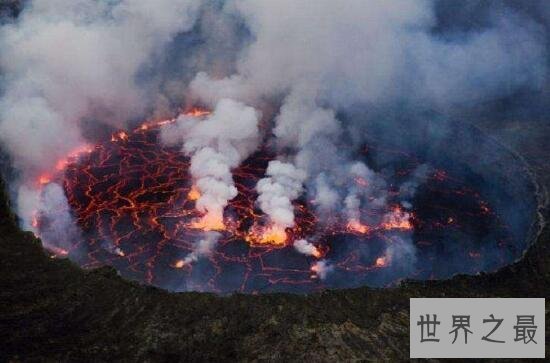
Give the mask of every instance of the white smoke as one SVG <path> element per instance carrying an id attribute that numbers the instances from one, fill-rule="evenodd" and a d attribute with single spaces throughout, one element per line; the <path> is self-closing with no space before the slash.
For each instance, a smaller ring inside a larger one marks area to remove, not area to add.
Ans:
<path id="1" fill-rule="evenodd" d="M 330 187 L 328 180 L 327 182 L 328 177 L 325 173 L 321 173 L 315 178 L 314 188 L 316 192 L 315 199 L 313 200 L 313 204 L 316 205 L 321 212 L 325 212 L 330 210 L 334 208 L 334 206 L 338 204 L 340 197 L 337 191 Z"/>
<path id="2" fill-rule="evenodd" d="M 344 202 L 347 218 L 350 223 L 360 223 L 360 218 L 361 214 L 360 211 L 360 207 L 361 203 L 358 197 L 354 194 L 350 194 L 345 198 Z"/>
<path id="3" fill-rule="evenodd" d="M 215 248 L 217 242 L 221 236 L 221 233 L 210 231 L 205 233 L 205 237 L 194 244 L 192 252 L 187 255 L 183 260 L 183 264 L 186 265 L 198 261 L 199 258 L 211 255 Z"/>
<path id="4" fill-rule="evenodd" d="M 149 89 L 152 85 L 138 84 L 136 77 L 141 69 L 156 56 L 177 32 L 189 29 L 193 25 L 198 7 L 198 0 L 161 0 L 154 3 L 134 0 L 126 0 L 114 3 L 79 0 L 35 0 L 27 3 L 16 23 L 3 25 L 0 29 L 0 66 L 6 75 L 5 91 L 0 102 L 0 139 L 14 157 L 15 163 L 23 169 L 40 169 L 51 166 L 60 158 L 82 143 L 80 124 L 85 117 L 101 117 L 102 121 L 120 126 L 131 117 L 138 115 L 151 103 Z"/>
<path id="5" fill-rule="evenodd" d="M 176 33 L 189 30 L 194 24 L 199 5 L 198 0 L 163 0 L 152 2 L 133 0 L 125 0 L 114 2 L 78 0 L 35 0 L 25 2 L 24 9 L 15 22 L 3 24 L 0 28 L 0 68 L 3 74 L 0 104 L 0 141 L 8 152 L 26 184 L 18 187 L 17 207 L 25 228 L 30 228 L 30 209 L 48 208 L 44 203 L 50 202 L 65 211 L 68 207 L 62 199 L 46 199 L 39 203 L 36 197 L 32 203 L 29 197 L 37 192 L 33 181 L 40 173 L 52 171 L 57 161 L 84 144 L 82 123 L 94 119 L 120 128 L 130 118 L 141 114 L 155 102 L 156 87 L 154 82 L 138 82 L 139 74 L 164 48 Z M 42 233 L 43 239 L 62 240 L 58 226 L 67 225 L 70 214 L 57 215 L 61 220 L 51 223 L 52 233 Z"/>
<path id="6" fill-rule="evenodd" d="M 392 241 L 387 247 L 384 258 L 386 264 L 390 265 L 394 268 L 387 271 L 390 273 L 398 272 L 402 276 L 406 276 L 415 270 L 415 265 L 417 261 L 416 250 L 412 244 L 407 240 L 393 235 Z"/>
<path id="7" fill-rule="evenodd" d="M 80 232 L 73 220 L 67 200 L 62 187 L 56 183 L 48 183 L 40 193 L 34 190 L 21 190 L 19 195 L 21 197 L 18 201 L 24 214 L 20 216 L 26 221 L 29 221 L 40 216 L 40 231 L 38 231 L 34 225 L 26 225 L 27 228 L 32 230 L 42 238 L 45 245 L 47 247 L 68 252 L 71 248 L 81 237 Z"/>
<path id="8" fill-rule="evenodd" d="M 298 239 L 300 240 L 296 240 L 293 244 L 294 247 L 299 253 L 310 256 L 319 257 L 320 254 L 318 249 L 311 243 L 304 239 Z"/>
<path id="9" fill-rule="evenodd" d="M 203 120 L 196 117 L 183 115 L 178 118 L 176 126 L 164 129 L 162 135 L 169 143 L 173 143 L 174 135 L 178 135 L 183 142 L 183 151 L 191 156 L 191 164 L 190 171 L 200 193 L 196 206 L 199 211 L 206 213 L 205 219 L 206 229 L 220 229 L 223 225 L 223 210 L 230 200 L 238 194 L 234 183 L 231 170 L 236 167 L 257 148 L 259 135 L 258 124 L 260 114 L 254 109 L 241 103 L 228 99 L 222 99 L 217 104 L 213 112 Z"/>
<path id="10" fill-rule="evenodd" d="M 253 41 L 243 53 L 237 65 L 237 73 L 221 81 L 224 87 L 216 87 L 217 80 L 202 75 L 193 89 L 207 98 L 223 96 L 223 91 L 249 98 L 251 94 L 276 95 L 292 91 L 298 87 L 307 88 L 323 103 L 328 103 L 335 108 L 367 103 L 377 104 L 392 101 L 404 97 L 422 102 L 440 103 L 452 103 L 506 94 L 524 85 L 539 85 L 544 78 L 544 39 L 535 25 L 527 19 L 511 14 L 505 14 L 491 20 L 492 26 L 469 36 L 456 39 L 447 39 L 431 35 L 431 31 L 436 21 L 432 2 L 423 0 L 402 2 L 398 0 L 372 1 L 350 0 L 344 6 L 329 0 L 316 1 L 313 7 L 311 3 L 286 0 L 274 2 L 260 2 L 252 0 L 235 0 L 226 5 L 226 11 L 243 17 L 253 36 Z"/>
<path id="11" fill-rule="evenodd" d="M 381 208 L 386 204 L 386 184 L 383 178 L 374 172 L 361 162 L 355 162 L 349 165 L 349 173 L 350 177 L 353 182 L 352 186 L 348 187 L 349 192 L 344 201 L 345 211 L 347 218 L 350 223 L 360 223 L 361 212 L 360 210 L 362 202 L 367 203 L 369 208 L 373 210 Z"/>
<path id="12" fill-rule="evenodd" d="M 278 227 L 283 229 L 294 226 L 294 212 L 292 202 L 295 199 L 302 193 L 303 189 L 302 185 L 306 175 L 304 171 L 296 168 L 294 165 L 277 160 L 270 162 L 266 171 L 266 177 L 258 181 L 256 188 L 259 194 L 258 199 L 259 205 L 263 212 L 267 214 L 272 222 Z"/>
<path id="13" fill-rule="evenodd" d="M 261 2 L 249 0 L 237 0 L 227 4 L 226 11 L 241 16 L 252 34 L 252 42 L 241 54 L 234 74 L 224 77 L 200 73 L 189 86 L 195 96 L 210 104 L 223 97 L 230 97 L 252 103 L 263 97 L 284 97 L 273 131 L 278 146 L 292 156 L 289 160 L 298 168 L 306 171 L 311 186 L 308 191 L 324 210 L 334 198 L 340 185 L 348 184 L 348 174 L 343 170 L 352 162 L 343 150 L 342 132 L 346 126 L 338 119 L 336 111 L 357 105 L 381 107 L 405 100 L 411 106 L 436 107 L 507 95 L 524 86 L 538 87 L 544 79 L 544 43 L 538 35 L 536 26 L 527 20 L 510 15 L 493 21 L 492 27 L 456 40 L 434 37 L 431 32 L 436 20 L 431 1 L 348 1 L 345 6 L 326 0 L 310 3 L 293 1 Z M 341 203 L 335 203 L 332 208 L 337 209 Z"/>
<path id="14" fill-rule="evenodd" d="M 328 261 L 323 259 L 323 260 L 316 261 L 311 267 L 311 271 L 315 273 L 319 279 L 323 280 L 334 270 L 334 266 L 328 263 Z"/>
<path id="15" fill-rule="evenodd" d="M 427 164 L 423 164 L 418 167 L 415 170 L 412 174 L 411 178 L 400 186 L 399 191 L 402 206 L 408 209 L 412 206 L 411 200 L 415 195 L 420 185 L 425 182 L 431 169 Z"/>

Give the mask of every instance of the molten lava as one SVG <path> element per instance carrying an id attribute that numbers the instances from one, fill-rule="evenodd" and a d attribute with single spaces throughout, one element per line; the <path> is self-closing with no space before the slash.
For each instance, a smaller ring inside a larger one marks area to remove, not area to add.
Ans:
<path id="1" fill-rule="evenodd" d="M 261 245 L 267 245 L 284 246 L 287 239 L 287 235 L 285 229 L 278 226 L 275 225 L 271 226 L 262 228 L 258 227 L 252 228 L 253 231 L 247 236 L 246 240 L 252 244 Z"/>
<path id="2" fill-rule="evenodd" d="M 195 201 L 199 199 L 201 194 L 197 187 L 194 184 L 191 188 L 191 189 L 188 194 L 188 199 L 191 201 Z"/>
<path id="3" fill-rule="evenodd" d="M 55 247 L 55 241 L 49 241 L 50 249 L 59 256 L 68 255 L 87 269 L 110 264 L 127 277 L 172 290 L 204 290 L 222 292 L 292 291 L 304 292 L 331 287 L 351 287 L 365 284 L 384 285 L 405 277 L 427 278 L 445 275 L 434 267 L 435 253 L 445 247 L 446 239 L 439 237 L 444 233 L 452 236 L 458 226 L 467 226 L 476 232 L 483 225 L 495 226 L 494 238 L 502 246 L 506 246 L 507 236 L 505 228 L 478 193 L 449 177 L 445 171 L 436 170 L 418 198 L 420 207 L 408 211 L 390 196 L 389 207 L 361 211 L 361 218 L 349 221 L 338 215 L 329 217 L 330 223 L 321 223 L 306 199 L 294 201 L 296 226 L 286 229 L 270 224 L 257 205 L 256 182 L 264 176 L 268 162 L 275 157 L 267 150 L 258 151 L 232 172 L 238 193 L 225 209 L 222 216 L 211 218 L 197 210 L 195 203 L 202 195 L 189 174 L 190 159 L 177 147 L 163 146 L 159 140 L 159 131 L 162 126 L 176 121 L 171 119 L 144 122 L 132 131 L 118 131 L 107 141 L 75 150 L 57 164 L 58 173 L 46 173 L 39 177 L 38 185 L 61 181 L 83 238 L 69 251 Z M 399 249 L 403 240 L 413 241 L 417 249 L 414 256 L 401 261 L 387 258 L 389 249 Z M 477 246 L 463 246 L 463 259 L 472 263 L 472 272 L 478 270 L 483 248 Z M 409 156 L 395 175 L 408 175 L 421 163 Z M 418 262 L 413 272 L 389 269 L 414 260 Z M 216 233 L 214 245 L 202 245 L 206 233 Z M 208 111 L 193 108 L 188 114 L 198 118 L 208 115 Z M 33 224 L 40 234 L 41 216 L 37 215 Z M 357 187 L 369 187 L 366 180 L 357 177 Z M 303 252 L 293 247 L 294 242 L 303 239 Z"/>
<path id="4" fill-rule="evenodd" d="M 375 266 L 380 268 L 385 267 L 388 263 L 388 262 L 386 257 L 378 257 L 375 262 Z"/>
<path id="5" fill-rule="evenodd" d="M 205 231 L 222 231 L 225 229 L 225 225 L 223 221 L 223 216 L 218 216 L 211 214 L 207 214 L 192 222 L 189 226 L 191 228 L 197 229 Z M 188 200 L 194 200 L 193 198 Z"/>
<path id="6" fill-rule="evenodd" d="M 180 260 L 176 261 L 176 262 L 173 267 L 179 269 L 184 267 L 185 263 L 185 261 L 183 260 Z"/>
<path id="7" fill-rule="evenodd" d="M 365 234 L 369 232 L 369 228 L 368 226 L 363 224 L 359 221 L 355 219 L 353 219 L 348 222 L 347 227 L 350 232 L 355 232 L 361 234 Z"/>
<path id="8" fill-rule="evenodd" d="M 381 227 L 389 230 L 394 229 L 398 229 L 409 230 L 413 228 L 411 221 L 411 217 L 410 213 L 404 212 L 399 206 L 395 206 L 390 213 L 385 216 Z"/>

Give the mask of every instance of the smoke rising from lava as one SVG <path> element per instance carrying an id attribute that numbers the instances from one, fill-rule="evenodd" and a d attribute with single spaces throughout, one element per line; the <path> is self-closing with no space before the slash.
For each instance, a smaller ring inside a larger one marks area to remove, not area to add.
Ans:
<path id="1" fill-rule="evenodd" d="M 258 126 L 259 113 L 252 108 L 228 99 L 222 99 L 218 103 L 214 111 L 203 120 L 193 116 L 183 115 L 176 120 L 176 125 L 165 129 L 164 138 L 169 139 L 168 143 L 173 143 L 177 134 L 183 142 L 183 150 L 186 154 L 191 155 L 191 173 L 194 179 L 200 195 L 196 202 L 197 210 L 206 213 L 202 220 L 196 223 L 207 230 L 223 229 L 223 210 L 227 205 L 228 201 L 236 197 L 237 193 L 232 177 L 231 170 L 237 166 L 257 148 L 259 135 Z"/>
<path id="2" fill-rule="evenodd" d="M 189 254 L 182 260 L 176 262 L 176 268 L 180 268 L 187 264 L 197 261 L 202 256 L 210 255 L 215 247 L 216 243 L 220 237 L 219 233 L 212 231 L 205 233 L 205 237 L 197 242 L 194 246 L 193 251 Z"/>
<path id="3" fill-rule="evenodd" d="M 321 279 L 329 278 L 335 267 L 310 241 L 315 241 L 316 235 L 288 242 L 287 229 L 295 226 L 295 202 L 302 197 L 314 207 L 319 223 L 327 225 L 342 216 L 352 233 L 367 233 L 370 228 L 411 229 L 412 198 L 431 170 L 428 165 L 420 165 L 402 184 L 396 186 L 400 208 L 389 204 L 392 181 L 386 170 L 373 170 L 359 155 L 376 115 L 397 112 L 412 116 L 406 121 L 388 123 L 387 134 L 394 127 L 414 127 L 416 115 L 462 107 L 470 107 L 527 90 L 537 92 L 547 86 L 547 47 L 543 26 L 524 13 L 509 10 L 488 16 L 486 26 L 475 31 L 444 33 L 435 31 L 440 21 L 432 1 L 348 1 L 345 5 L 327 0 L 313 2 L 236 0 L 228 2 L 188 0 L 139 1 L 30 0 L 17 19 L 3 23 L 0 29 L 1 96 L 0 101 L 0 139 L 2 147 L 8 152 L 19 175 L 11 184 L 23 227 L 40 234 L 46 245 L 64 246 L 60 241 L 80 238 L 61 186 L 50 182 L 51 172 L 60 161 L 100 139 L 102 130 L 132 129 L 137 121 L 169 114 L 176 117 L 161 128 L 161 140 L 167 145 L 182 145 L 182 153 L 190 157 L 196 209 L 204 215 L 194 225 L 206 233 L 186 260 L 193 261 L 213 250 L 216 239 L 210 230 L 225 230 L 224 210 L 238 194 L 232 171 L 259 148 L 267 146 L 276 154 L 256 186 L 258 207 L 265 215 L 264 225 L 258 226 L 263 242 L 292 243 L 298 252 L 318 259 L 310 268 Z M 415 261 L 415 249 L 411 235 L 402 235 L 389 245 L 377 265 L 410 272 Z M 180 112 L 196 104 L 207 107 L 210 113 L 197 115 Z M 40 231 L 33 225 L 37 212 L 49 221 L 49 227 Z M 365 111 L 361 117 L 348 117 L 359 109 Z M 435 119 L 433 128 L 443 127 Z"/>
<path id="4" fill-rule="evenodd" d="M 545 49 L 536 25 L 515 15 L 495 19 L 493 26 L 485 31 L 455 39 L 443 39 L 429 34 L 436 21 L 429 1 L 410 2 L 378 1 L 373 2 L 351 1 L 344 6 L 330 1 L 318 1 L 315 5 L 305 2 L 260 2 L 243 0 L 229 3 L 225 9 L 243 16 L 254 38 L 237 61 L 237 72 L 224 78 L 199 74 L 191 84 L 191 91 L 202 101 L 210 103 L 220 97 L 228 96 L 254 103 L 257 98 L 284 96 L 273 130 L 276 143 L 298 169 L 306 171 L 308 192 L 314 200 L 320 201 L 323 210 L 339 210 L 343 199 L 351 224 L 357 224 L 357 208 L 361 205 L 358 196 L 347 190 L 354 176 L 347 171 L 355 164 L 344 138 L 345 124 L 337 118 L 336 112 L 360 105 L 366 109 L 403 102 L 410 107 L 441 107 L 507 95 L 524 86 L 539 87 L 543 81 Z M 378 183 L 365 177 L 366 184 Z M 383 203 L 382 195 L 374 203 Z"/>
<path id="5" fill-rule="evenodd" d="M 260 180 L 257 184 L 256 188 L 259 194 L 258 199 L 259 205 L 263 212 L 267 214 L 273 224 L 271 228 L 284 236 L 284 229 L 294 226 L 295 222 L 292 201 L 299 197 L 303 190 L 302 184 L 306 177 L 305 172 L 288 163 L 284 163 L 277 160 L 270 162 L 266 171 L 266 177 Z"/>

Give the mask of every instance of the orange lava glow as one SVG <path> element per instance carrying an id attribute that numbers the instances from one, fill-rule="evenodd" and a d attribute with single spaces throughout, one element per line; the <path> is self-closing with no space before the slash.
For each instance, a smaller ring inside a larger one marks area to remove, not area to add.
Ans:
<path id="1" fill-rule="evenodd" d="M 396 229 L 409 230 L 413 228 L 412 224 L 410 220 L 411 214 L 402 210 L 400 207 L 396 206 L 388 215 L 386 215 L 382 224 L 382 228 L 389 230 Z"/>
<path id="2" fill-rule="evenodd" d="M 137 130 L 146 131 L 152 128 L 156 128 L 161 127 L 168 124 L 173 123 L 177 120 L 175 119 L 163 119 L 165 120 L 152 121 L 148 121 L 142 124 Z"/>
<path id="3" fill-rule="evenodd" d="M 356 177 L 355 180 L 356 184 L 362 187 L 367 187 L 368 185 L 368 181 L 364 178 L 360 177 Z"/>
<path id="4" fill-rule="evenodd" d="M 349 221 L 347 225 L 347 229 L 351 232 L 362 234 L 367 234 L 370 230 L 370 228 L 366 225 L 363 224 L 359 221 L 354 219 Z"/>
<path id="5" fill-rule="evenodd" d="M 319 273 L 320 269 L 320 266 L 316 264 L 314 264 L 310 267 L 310 271 L 315 273 L 315 275 L 311 277 L 314 278 L 316 278 L 318 273 Z"/>
<path id="6" fill-rule="evenodd" d="M 163 126 L 169 124 L 176 122 L 177 118 L 170 118 L 172 119 L 149 120 L 141 124 L 135 131 L 146 131 L 150 129 L 158 128 Z M 207 109 L 198 107 L 194 107 L 182 112 L 180 115 L 195 117 L 200 118 L 210 115 L 211 111 Z"/>
<path id="7" fill-rule="evenodd" d="M 317 248 L 316 247 L 313 251 L 313 254 L 312 255 L 316 258 L 320 258 L 322 255 L 321 251 Z"/>
<path id="8" fill-rule="evenodd" d="M 379 268 L 382 268 L 387 266 L 388 262 L 386 257 L 378 257 L 375 262 L 375 266 Z"/>
<path id="9" fill-rule="evenodd" d="M 70 252 L 65 249 L 49 245 L 48 245 L 44 247 L 55 255 L 51 257 L 56 257 L 56 256 L 60 257 L 64 257 L 68 255 L 69 253 Z"/>
<path id="10" fill-rule="evenodd" d="M 225 230 L 225 225 L 221 217 L 210 214 L 207 214 L 200 218 L 201 219 L 196 220 L 191 223 L 190 227 L 194 229 L 199 229 L 205 231 L 221 231 Z"/>
<path id="11" fill-rule="evenodd" d="M 194 107 L 182 113 L 184 114 L 184 115 L 196 117 L 203 117 L 208 115 L 212 113 L 208 110 L 203 108 L 198 107 Z"/>
<path id="12" fill-rule="evenodd" d="M 255 227 L 252 228 L 250 233 L 245 239 L 252 245 L 263 245 L 280 246 L 284 246 L 286 242 L 288 237 L 284 227 L 273 225 L 271 226 L 261 228 Z"/>
<path id="13" fill-rule="evenodd" d="M 68 164 L 76 159 L 82 155 L 88 153 L 88 154 L 92 152 L 93 148 L 89 145 L 85 144 L 75 149 L 70 152 L 63 158 L 57 161 L 56 166 L 56 170 L 58 171 L 62 171 L 66 168 Z"/>
<path id="14" fill-rule="evenodd" d="M 185 263 L 185 261 L 181 259 L 177 261 L 176 261 L 173 266 L 175 268 L 180 269 L 184 267 Z"/>
<path id="15" fill-rule="evenodd" d="M 40 185 L 44 185 L 47 184 L 51 182 L 51 177 L 47 175 L 42 175 L 38 177 L 38 182 Z"/>
<path id="16" fill-rule="evenodd" d="M 129 278 L 157 286 L 179 289 L 173 281 L 188 283 L 184 289 L 198 288 L 205 291 L 242 292 L 269 292 L 271 286 L 278 287 L 274 291 L 314 291 L 332 281 L 323 277 L 330 273 L 339 274 L 339 285 L 325 285 L 331 287 L 344 286 L 358 277 L 367 278 L 371 274 L 385 275 L 388 270 L 380 269 L 399 265 L 387 249 L 394 241 L 394 235 L 409 234 L 412 229 L 426 233 L 426 242 L 432 242 L 430 233 L 440 234 L 442 228 L 455 229 L 471 216 L 461 211 L 445 214 L 446 209 L 440 208 L 426 221 L 419 210 L 409 211 L 399 206 L 400 198 L 389 199 L 388 204 L 372 209 L 362 205 L 354 220 L 336 210 L 328 223 L 315 214 L 315 209 L 306 196 L 293 201 L 295 225 L 287 228 L 271 224 L 258 205 L 257 181 L 265 176 L 268 163 L 277 157 L 269 147 L 262 148 L 231 171 L 238 194 L 218 213 L 204 213 L 196 206 L 201 194 L 190 172 L 190 156 L 182 153 L 180 145 L 167 146 L 160 141 L 160 127 L 176 122 L 176 118 L 144 122 L 131 131 L 121 131 L 92 147 L 84 146 L 59 161 L 55 169 L 40 176 L 33 186 L 37 187 L 52 182 L 62 185 L 83 239 L 77 241 L 60 241 L 57 245 L 68 249 L 50 247 L 45 239 L 46 247 L 59 256 L 78 256 L 80 265 L 88 269 L 111 264 Z M 210 253 L 195 256 L 198 262 L 192 264 L 186 257 L 196 249 L 205 236 L 204 231 L 221 231 Z M 472 193 L 466 194 L 475 203 L 474 217 L 487 219 L 492 216 L 489 206 Z M 47 231 L 49 217 L 38 213 L 30 222 L 38 234 Z M 200 108 L 193 108 L 183 113 L 195 117 L 206 117 L 211 112 Z M 432 178 L 431 183 L 448 183 L 450 179 L 442 172 Z M 468 248 L 465 252 L 470 259 L 480 258 L 479 251 Z M 299 251 L 293 244 L 302 239 L 307 241 L 306 250 Z M 356 187 L 367 187 L 367 180 L 355 178 Z M 447 184 L 437 185 L 439 190 L 448 188 Z M 440 199 L 432 198 L 433 203 L 438 204 Z"/>
<path id="17" fill-rule="evenodd" d="M 199 189 L 194 185 L 193 185 L 187 196 L 188 200 L 193 201 L 195 201 L 199 199 L 201 195 Z"/>
<path id="18" fill-rule="evenodd" d="M 111 140 L 112 142 L 121 141 L 127 141 L 129 136 L 128 135 L 126 132 L 121 130 L 117 132 L 111 136 Z"/>

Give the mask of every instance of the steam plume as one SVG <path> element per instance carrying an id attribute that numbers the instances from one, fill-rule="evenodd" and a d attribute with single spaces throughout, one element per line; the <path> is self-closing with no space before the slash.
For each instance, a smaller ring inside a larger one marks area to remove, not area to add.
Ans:
<path id="1" fill-rule="evenodd" d="M 329 264 L 327 260 L 319 260 L 312 265 L 311 270 L 313 272 L 317 275 L 319 279 L 323 280 L 334 270 L 334 266 Z"/>
<path id="2" fill-rule="evenodd" d="M 185 265 L 195 262 L 200 258 L 206 256 L 210 255 L 213 251 L 217 242 L 221 235 L 219 233 L 212 231 L 205 233 L 205 237 L 197 242 L 193 247 L 193 251 L 186 256 L 183 260 L 182 264 Z"/>
<path id="3" fill-rule="evenodd" d="M 430 1 L 403 2 L 397 1 L 351 1 L 344 7 L 331 1 L 318 1 L 314 5 L 295 1 L 267 2 L 240 0 L 226 5 L 226 11 L 242 16 L 254 38 L 238 60 L 236 73 L 223 77 L 202 73 L 189 85 L 194 95 L 210 104 L 223 97 L 231 97 L 253 103 L 262 97 L 284 97 L 273 131 L 276 143 L 294 169 L 305 171 L 304 182 L 311 197 L 321 209 L 338 212 L 343 204 L 348 220 L 358 222 L 359 208 L 363 205 L 369 208 L 384 208 L 383 178 L 353 160 L 353 148 L 343 140 L 347 125 L 339 118 L 338 112 L 360 107 L 380 109 L 405 100 L 404 107 L 411 110 L 443 108 L 458 104 L 467 105 L 483 99 L 506 96 L 523 87 L 539 87 L 543 81 L 545 49 L 536 24 L 515 14 L 493 19 L 490 26 L 480 32 L 454 38 L 436 37 L 430 32 L 437 20 Z M 283 225 L 292 225 L 291 201 L 300 195 L 296 183 L 288 183 L 286 192 L 269 176 L 258 184 L 262 211 Z M 367 188 L 357 188 L 352 181 L 357 175 L 367 180 Z M 387 218 L 394 222 L 400 221 L 397 215 L 392 211 Z M 354 129 L 362 133 L 363 128 L 354 125 Z M 498 59 L 499 65 L 496 69 L 493 62 Z M 285 16 L 276 16 L 284 10 Z"/>
<path id="4" fill-rule="evenodd" d="M 196 202 L 197 209 L 206 214 L 197 225 L 204 229 L 223 229 L 223 210 L 227 203 L 237 195 L 237 190 L 234 184 L 231 169 L 237 166 L 257 147 L 258 139 L 258 126 L 259 114 L 256 110 L 241 103 L 226 99 L 222 99 L 217 105 L 212 114 L 203 120 L 188 116 L 180 116 L 177 121 L 177 128 L 167 129 L 164 134 L 166 138 L 174 138 L 173 133 L 178 133 L 183 141 L 183 151 L 192 156 L 190 171 L 199 190 L 200 196 Z"/>
<path id="5" fill-rule="evenodd" d="M 303 254 L 312 256 L 316 257 L 320 257 L 320 253 L 318 249 L 311 243 L 306 240 L 302 239 L 294 241 L 294 248 L 299 252 Z"/>
<path id="6" fill-rule="evenodd" d="M 40 210 L 49 198 L 30 198 L 24 194 L 37 187 L 32 182 L 42 172 L 52 170 L 57 162 L 73 150 L 84 144 L 83 126 L 87 120 L 97 120 L 120 128 L 131 118 L 140 115 L 155 103 L 156 85 L 151 81 L 138 81 L 140 73 L 164 48 L 176 33 L 189 30 L 193 26 L 200 4 L 194 0 L 161 0 L 154 3 L 132 0 L 109 2 L 78 0 L 35 0 L 26 2 L 25 7 L 15 22 L 8 22 L 0 27 L 0 68 L 3 75 L 0 103 L 0 142 L 10 154 L 26 185 L 20 184 L 17 198 L 19 211 L 26 225 L 30 224 L 28 209 Z M 34 200 L 34 205 L 29 205 L 30 199 Z"/>
<path id="7" fill-rule="evenodd" d="M 275 160 L 270 162 L 266 172 L 267 177 L 260 180 L 256 187 L 259 193 L 258 200 L 260 207 L 270 218 L 270 219 L 277 227 L 282 229 L 294 226 L 294 215 L 292 201 L 298 197 L 302 191 L 302 184 L 305 178 L 305 173 L 291 164 Z"/>

